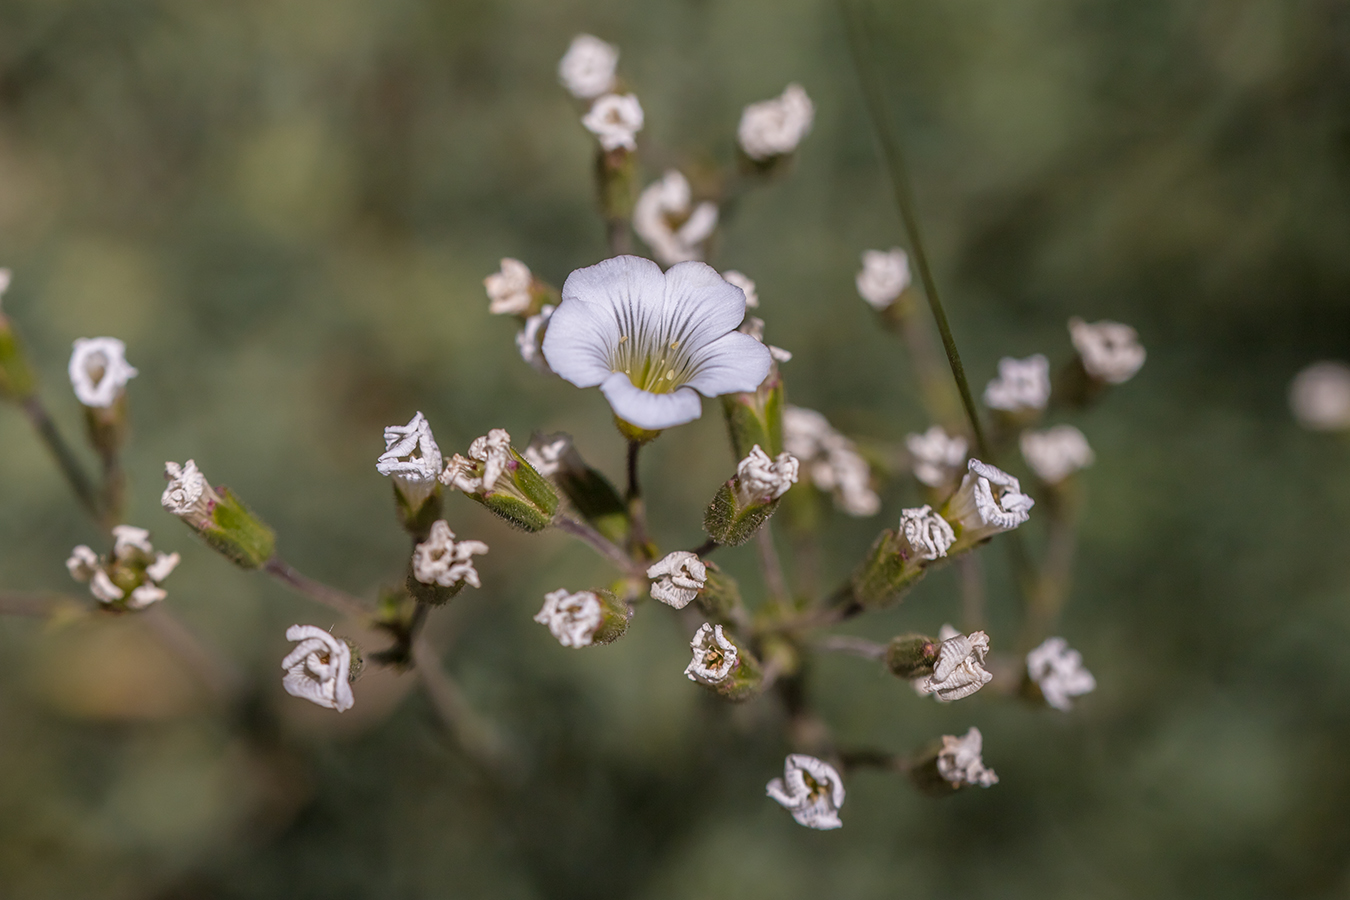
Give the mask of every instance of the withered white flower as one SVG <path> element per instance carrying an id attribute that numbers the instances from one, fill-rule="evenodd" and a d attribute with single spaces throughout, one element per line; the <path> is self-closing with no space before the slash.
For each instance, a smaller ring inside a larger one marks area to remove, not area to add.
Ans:
<path id="1" fill-rule="evenodd" d="M 149 531 L 138 527 L 123 524 L 112 527 L 112 533 L 114 540 L 113 557 L 120 561 L 133 559 L 140 555 L 149 557 L 155 552 L 149 540 Z"/>
<path id="2" fill-rule="evenodd" d="M 806 827 L 822 830 L 828 830 L 843 827 L 838 812 L 845 800 L 845 791 L 840 775 L 833 767 L 821 760 L 805 754 L 791 754 L 786 757 L 783 779 L 774 778 L 766 787 L 767 795 L 790 811 L 796 821 Z"/>
<path id="3" fill-rule="evenodd" d="M 736 669 L 738 661 L 738 648 L 725 637 L 722 626 L 704 623 L 691 639 L 692 659 L 685 670 L 686 676 L 692 681 L 707 685 L 714 686 L 726 681 Z"/>
<path id="4" fill-rule="evenodd" d="M 994 771 L 985 767 L 982 760 L 982 736 L 978 728 L 972 726 L 964 737 L 942 735 L 943 747 L 937 759 L 937 768 L 942 777 L 954 785 L 959 786 L 966 784 L 988 788 L 999 781 L 998 777 Z"/>
<path id="5" fill-rule="evenodd" d="M 892 305 L 911 284 L 911 274 L 907 254 L 900 248 L 896 247 L 889 251 L 871 250 L 864 251 L 862 255 L 863 267 L 854 280 L 861 297 L 875 309 L 881 310 Z"/>
<path id="6" fill-rule="evenodd" d="M 1290 407 L 1296 419 L 1303 428 L 1316 431 L 1337 431 L 1350 430 L 1350 367 L 1338 361 L 1321 361 L 1308 366 L 1298 373 L 1291 384 L 1289 396 Z"/>
<path id="7" fill-rule="evenodd" d="M 636 149 L 636 133 L 642 130 L 644 123 L 644 113 L 636 95 L 607 94 L 596 99 L 582 121 L 582 125 L 595 135 L 604 151 L 612 151 L 622 148 L 632 151 Z"/>
<path id="8" fill-rule="evenodd" d="M 910 453 L 913 473 L 920 482 L 931 487 L 941 487 L 955 481 L 956 475 L 963 470 L 969 447 L 967 439 L 962 435 L 949 436 L 941 426 L 933 425 L 923 434 L 911 433 L 906 436 L 906 445 Z"/>
<path id="9" fill-rule="evenodd" d="M 287 640 L 300 642 L 282 662 L 284 672 L 283 686 L 287 693 L 341 713 L 353 706 L 354 700 L 350 685 L 351 651 L 346 642 L 315 626 L 292 625 L 286 632 Z"/>
<path id="10" fill-rule="evenodd" d="M 128 608 L 135 610 L 142 609 L 162 600 L 167 596 L 167 592 L 157 585 L 150 582 L 146 582 L 132 590 L 127 603 Z"/>
<path id="11" fill-rule="evenodd" d="M 595 593 L 587 591 L 571 593 L 564 588 L 545 594 L 545 604 L 532 619 L 546 626 L 563 647 L 583 647 L 591 644 L 595 634 L 603 622 L 603 609 L 599 598 Z"/>
<path id="12" fill-rule="evenodd" d="M 902 510 L 900 520 L 900 530 L 911 547 L 921 559 L 931 560 L 946 556 L 947 551 L 955 540 L 955 534 L 950 524 L 927 505 L 921 507 Z"/>
<path id="13" fill-rule="evenodd" d="M 1027 521 L 1035 500 L 1020 492 L 1020 480 L 973 457 L 968 463 L 968 471 L 956 493 L 948 500 L 944 512 L 944 517 L 962 528 L 961 538 L 975 541 L 1014 528 Z"/>
<path id="14" fill-rule="evenodd" d="M 529 268 L 522 261 L 512 258 L 502 258 L 500 262 L 500 271 L 487 276 L 483 282 L 490 300 L 489 314 L 524 315 L 531 306 L 533 277 Z"/>
<path id="15" fill-rule="evenodd" d="M 814 107 L 805 90 L 799 84 L 791 83 L 779 97 L 750 104 L 744 108 L 738 127 L 738 142 L 747 156 L 757 162 L 793 152 L 811 129 L 814 117 Z"/>
<path id="16" fill-rule="evenodd" d="M 0 268 L 0 301 L 2 301 L 4 295 L 8 290 L 11 284 L 12 278 L 12 271 L 8 268 Z M 0 305 L 0 312 L 2 312 L 2 305 Z"/>
<path id="17" fill-rule="evenodd" d="M 69 362 L 68 371 L 72 386 L 79 402 L 87 407 L 106 408 L 112 406 L 123 392 L 128 381 L 137 375 L 138 371 L 128 363 L 125 357 L 125 344 L 120 340 L 110 337 L 99 337 L 91 339 L 81 338 L 74 342 L 72 355 Z"/>
<path id="18" fill-rule="evenodd" d="M 1073 425 L 1062 424 L 1040 431 L 1027 430 L 1022 433 L 1019 440 L 1021 452 L 1029 467 L 1047 484 L 1057 484 L 1075 472 L 1092 464 L 1095 456 L 1082 432 Z"/>
<path id="19" fill-rule="evenodd" d="M 210 520 L 214 506 L 221 501 L 192 459 L 181 466 L 175 462 L 165 461 L 165 475 L 169 482 L 161 496 L 161 504 L 168 512 L 198 526 Z"/>
<path id="20" fill-rule="evenodd" d="M 478 437 L 471 443 L 467 458 L 456 453 L 439 477 L 442 482 L 466 493 L 490 492 L 495 486 L 496 482 L 507 469 L 512 460 L 510 435 L 505 429 L 491 429 L 487 435 Z M 484 464 L 482 476 L 473 475 L 478 463 Z"/>
<path id="21" fill-rule="evenodd" d="M 123 599 L 125 595 L 124 591 L 113 582 L 105 569 L 99 568 L 94 571 L 90 580 L 90 593 L 103 604 L 111 604 Z"/>
<path id="22" fill-rule="evenodd" d="M 798 479 L 799 461 L 791 454 L 785 451 L 772 460 L 757 443 L 747 456 L 737 464 L 737 495 L 741 506 L 767 503 L 780 498 Z"/>
<path id="23" fill-rule="evenodd" d="M 1048 359 L 1041 353 L 1024 359 L 1005 357 L 998 362 L 999 375 L 987 384 L 984 394 L 984 402 L 989 408 L 1012 412 L 1027 410 L 1043 410 L 1047 406 L 1051 392 Z"/>
<path id="24" fill-rule="evenodd" d="M 594 36 L 587 34 L 579 34 L 573 40 L 560 62 L 558 73 L 560 82 L 571 93 L 580 99 L 593 99 L 611 90 L 615 82 L 615 74 L 619 53 L 616 47 Z"/>
<path id="25" fill-rule="evenodd" d="M 675 551 L 648 567 L 647 572 L 648 579 L 653 579 L 650 589 L 653 598 L 676 609 L 684 609 L 706 584 L 707 568 L 698 555 L 688 551 Z"/>
<path id="26" fill-rule="evenodd" d="M 691 188 L 685 176 L 673 168 L 642 191 L 634 207 L 633 226 L 638 235 L 648 245 L 659 262 L 667 266 L 702 258 L 701 244 L 711 236 L 717 225 L 718 207 L 707 200 L 691 208 Z"/>
<path id="27" fill-rule="evenodd" d="M 785 449 L 799 459 L 812 483 L 819 489 L 833 494 L 836 507 L 850 516 L 864 517 L 876 514 L 880 508 L 880 497 L 872 490 L 870 465 L 857 453 L 854 443 L 834 429 L 823 415 L 816 411 L 787 405 L 783 414 L 783 436 Z"/>
<path id="28" fill-rule="evenodd" d="M 744 317 L 744 296 L 710 267 L 700 262 L 679 263 L 664 274 L 654 262 L 634 256 L 619 256 L 573 272 L 564 284 L 561 304 L 553 314 L 543 342 L 543 353 L 552 371 L 580 388 L 599 386 L 617 417 L 641 429 L 658 430 L 692 421 L 701 415 L 700 393 L 709 397 L 755 390 L 769 372 L 770 354 L 762 344 L 735 330 Z"/>
<path id="29" fill-rule="evenodd" d="M 1123 383 L 1135 375 L 1145 362 L 1146 350 L 1139 342 L 1136 330 L 1130 326 L 1112 321 L 1105 321 L 1089 324 L 1080 318 L 1070 318 L 1068 325 L 1072 343 L 1080 355 L 1084 369 L 1089 375 L 1106 383 L 1117 384 Z"/>
<path id="30" fill-rule="evenodd" d="M 731 284 L 741 289 L 745 297 L 746 307 L 753 309 L 759 306 L 756 284 L 751 278 L 736 270 L 729 270 L 722 273 L 722 277 Z"/>
<path id="31" fill-rule="evenodd" d="M 548 322 L 556 308 L 552 305 L 544 305 L 538 314 L 527 318 L 523 327 L 516 337 L 517 347 L 523 359 L 538 371 L 545 374 L 550 371 L 541 351 L 542 337 Z"/>
<path id="32" fill-rule="evenodd" d="M 565 433 L 558 433 L 550 435 L 535 435 L 522 455 L 539 474 L 547 478 L 553 477 L 562 467 L 564 460 L 573 450 L 573 442 L 571 436 Z"/>
<path id="33" fill-rule="evenodd" d="M 381 475 L 392 477 L 410 504 L 416 507 L 430 495 L 434 489 L 443 464 L 443 458 L 428 422 L 420 411 L 406 425 L 385 427 L 384 434 L 386 449 L 378 458 L 376 468 Z"/>
<path id="34" fill-rule="evenodd" d="M 76 546 L 65 564 L 73 580 L 89 583 L 91 594 L 103 604 L 110 605 L 125 600 L 125 609 L 138 610 L 164 599 L 166 592 L 159 586 L 181 562 L 179 554 L 157 553 L 151 543 L 148 530 L 123 524 L 113 527 L 114 546 L 109 558 L 102 558 L 86 545 Z"/>
<path id="35" fill-rule="evenodd" d="M 472 556 L 488 553 L 489 547 L 481 541 L 467 540 L 456 541 L 447 521 L 442 519 L 433 523 L 427 541 L 417 544 L 412 561 L 414 577 L 421 583 L 438 585 L 444 587 L 454 587 L 462 581 L 476 588 L 481 587 L 479 576 L 474 567 Z"/>
<path id="36" fill-rule="evenodd" d="M 978 691 L 993 678 L 992 674 L 984 668 L 984 660 L 989 648 L 989 638 L 984 631 L 976 631 L 967 636 L 957 634 L 942 641 L 933 674 L 922 681 L 920 687 L 923 693 L 934 693 L 938 700 L 949 702 L 964 698 Z"/>
<path id="37" fill-rule="evenodd" d="M 771 356 L 776 362 L 783 363 L 790 361 L 793 353 L 778 347 L 767 344 L 764 340 L 763 335 L 765 324 L 763 319 L 753 316 L 748 316 L 737 331 L 750 336 L 766 346 Z"/>
<path id="38" fill-rule="evenodd" d="M 89 547 L 85 545 L 79 545 L 74 547 L 66 563 L 67 568 L 72 578 L 79 582 L 87 582 L 92 578 L 100 563 L 98 555 Z"/>
<path id="39" fill-rule="evenodd" d="M 1051 637 L 1027 654 L 1026 661 L 1028 675 L 1039 687 L 1047 703 L 1054 708 L 1067 712 L 1072 708 L 1072 698 L 1095 690 L 1096 684 L 1094 677 L 1083 665 L 1082 655 L 1077 651 L 1070 649 L 1066 640 L 1061 637 Z"/>

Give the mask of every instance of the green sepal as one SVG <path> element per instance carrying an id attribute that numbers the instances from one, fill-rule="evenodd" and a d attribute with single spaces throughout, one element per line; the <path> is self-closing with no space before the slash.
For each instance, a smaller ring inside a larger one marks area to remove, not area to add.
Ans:
<path id="1" fill-rule="evenodd" d="M 512 482 L 523 497 L 533 505 L 546 519 L 545 524 L 553 518 L 558 506 L 559 498 L 552 484 L 535 470 L 521 454 L 512 447 L 511 454 L 515 465 L 510 474 Z"/>
<path id="2" fill-rule="evenodd" d="M 462 580 L 450 587 L 445 587 L 438 584 L 426 584 L 416 579 L 410 568 L 405 580 L 405 585 L 409 594 L 419 602 L 434 606 L 443 605 L 462 591 L 466 583 Z"/>
<path id="3" fill-rule="evenodd" d="M 275 549 L 275 533 L 259 519 L 226 487 L 220 486 L 215 489 L 219 499 L 211 511 L 209 520 L 198 532 L 210 546 L 244 569 L 259 569 L 273 556 Z"/>
<path id="4" fill-rule="evenodd" d="M 756 391 L 724 395 L 722 403 L 730 440 L 737 459 L 745 459 L 755 445 L 759 445 L 771 458 L 782 452 L 782 434 L 783 382 L 775 364 Z"/>
<path id="5" fill-rule="evenodd" d="M 742 606 L 742 599 L 738 584 L 735 580 L 710 561 L 704 560 L 706 568 L 706 582 L 695 598 L 695 602 L 711 621 L 729 624 L 731 611 Z"/>
<path id="6" fill-rule="evenodd" d="M 443 505 L 443 496 L 441 486 L 437 484 L 430 495 L 426 497 L 418 507 L 413 508 L 408 499 L 399 487 L 397 481 L 393 481 L 393 489 L 397 513 L 401 525 L 419 543 L 427 540 L 432 526 L 441 516 Z"/>
<path id="7" fill-rule="evenodd" d="M 734 702 L 743 702 L 756 696 L 762 691 L 764 681 L 762 668 L 758 660 L 738 641 L 724 632 L 724 636 L 737 645 L 737 665 L 729 677 L 717 685 L 704 685 L 725 699 Z"/>
<path id="8" fill-rule="evenodd" d="M 923 577 L 925 571 L 920 560 L 909 558 L 909 544 L 900 533 L 888 528 L 876 539 L 863 563 L 852 576 L 850 600 L 866 609 L 880 608 L 894 602 Z"/>
<path id="9" fill-rule="evenodd" d="M 615 593 L 605 590 L 597 590 L 593 592 L 599 599 L 602 607 L 603 621 L 592 637 L 592 645 L 609 644 L 623 636 L 627 629 L 633 614 L 633 609 L 627 602 L 620 600 Z"/>
<path id="10" fill-rule="evenodd" d="M 22 347 L 7 317 L 0 313 L 0 397 L 22 401 L 33 395 L 36 385 L 36 380 Z"/>
<path id="11" fill-rule="evenodd" d="M 908 680 L 932 674 L 938 655 L 939 643 L 929 636 L 917 634 L 908 634 L 894 637 L 886 648 L 885 662 L 889 670 L 898 677 Z"/>
<path id="12" fill-rule="evenodd" d="M 722 485 L 705 511 L 703 526 L 706 533 L 720 544 L 728 546 L 738 546 L 748 541 L 776 509 L 780 501 L 776 499 L 766 504 L 753 504 L 743 509 L 738 507 L 734 479 Z"/>

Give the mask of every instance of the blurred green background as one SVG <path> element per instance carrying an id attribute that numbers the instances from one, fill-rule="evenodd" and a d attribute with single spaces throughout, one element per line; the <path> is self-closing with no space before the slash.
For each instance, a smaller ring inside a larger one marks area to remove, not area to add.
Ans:
<path id="1" fill-rule="evenodd" d="M 1350 4 L 1328 0 L 969 0 L 879 3 L 872 36 L 911 161 L 919 209 L 958 339 L 977 390 L 1004 354 L 1068 357 L 1067 317 L 1131 322 L 1150 351 L 1142 373 L 1077 422 L 1094 446 L 1076 585 L 1059 631 L 1082 651 L 1100 686 L 1070 716 L 985 696 L 938 707 L 861 659 L 822 659 L 814 699 L 842 740 L 902 751 L 976 723 L 1001 784 L 935 803 L 881 773 L 853 776 L 841 832 L 807 832 L 762 795 L 785 750 L 771 700 L 729 710 L 682 677 L 688 638 L 674 617 L 644 606 L 624 641 L 588 652 L 564 650 L 530 619 L 546 589 L 601 584 L 603 565 L 560 535 L 522 536 L 452 497 L 452 527 L 493 547 L 479 567 L 485 584 L 433 618 L 431 634 L 472 702 L 521 746 L 529 774 L 519 788 L 497 790 L 473 774 L 409 679 L 373 672 L 356 685 L 357 708 L 340 717 L 282 694 L 278 668 L 287 624 L 333 625 L 332 614 L 217 559 L 158 507 L 163 460 L 193 458 L 276 526 L 282 551 L 302 570 L 366 596 L 401 577 L 406 546 L 375 463 L 382 428 L 424 410 L 447 454 L 492 427 L 572 431 L 586 455 L 617 474 L 623 452 L 600 394 L 541 379 L 515 355 L 512 322 L 488 317 L 481 279 L 511 254 L 552 282 L 607 255 L 590 179 L 593 145 L 554 72 L 572 34 L 587 30 L 621 46 L 620 70 L 645 105 L 644 184 L 670 165 L 730 164 L 739 109 L 799 80 L 817 103 L 817 122 L 790 177 L 747 196 L 719 233 L 712 262 L 757 279 L 769 340 L 797 354 L 785 369 L 790 397 L 859 436 L 889 441 L 926 426 L 906 360 L 852 289 L 860 251 L 902 240 L 834 4 L 804 0 L 555 3 L 543 0 L 3 0 L 0 4 L 0 261 L 16 274 L 4 304 L 39 362 L 50 407 L 73 438 L 81 419 L 63 372 L 74 337 L 118 335 L 141 374 L 132 384 L 131 516 L 185 560 L 168 584 L 172 609 L 261 686 L 264 729 L 247 737 L 211 711 L 190 679 L 131 618 L 65 625 L 0 620 L 0 896 L 8 898 L 1132 897 L 1350 897 L 1350 552 L 1350 445 L 1297 430 L 1284 406 L 1288 379 L 1310 360 L 1350 355 Z M 62 566 L 72 544 L 99 543 L 16 409 L 0 408 L 0 586 L 79 593 Z M 698 543 L 700 509 L 732 464 L 715 404 L 701 420 L 663 436 L 645 460 L 656 534 L 669 547 Z M 959 618 L 958 584 L 948 571 L 854 631 L 878 638 Z M 895 483 L 877 520 L 830 520 L 826 569 L 836 576 L 917 492 Z M 995 649 L 1015 634 L 1016 602 L 998 542 L 983 553 Z M 726 558 L 749 574 L 749 548 Z"/>

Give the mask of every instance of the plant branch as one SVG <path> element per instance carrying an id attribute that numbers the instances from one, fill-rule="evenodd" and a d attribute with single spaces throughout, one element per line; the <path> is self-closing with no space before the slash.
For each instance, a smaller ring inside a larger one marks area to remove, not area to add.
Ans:
<path id="1" fill-rule="evenodd" d="M 645 568 L 628 556 L 623 550 L 584 521 L 564 515 L 557 515 L 551 524 L 563 531 L 585 542 L 627 575 L 638 577 L 645 576 Z"/>
<path id="2" fill-rule="evenodd" d="M 482 768 L 494 774 L 499 773 L 507 757 L 507 748 L 499 733 L 469 705 L 457 683 L 442 669 L 439 658 L 424 636 L 419 635 L 412 642 L 412 656 L 416 672 L 438 717 L 444 726 L 468 756 Z"/>
<path id="3" fill-rule="evenodd" d="M 21 400 L 21 406 L 27 418 L 55 462 L 82 506 L 97 521 L 106 526 L 96 490 L 70 446 L 63 438 L 41 400 L 35 393 Z"/>
<path id="4" fill-rule="evenodd" d="M 872 660 L 882 660 L 886 655 L 888 646 L 866 639 L 848 635 L 828 635 L 819 639 L 815 645 L 819 650 L 844 653 Z"/>
<path id="5" fill-rule="evenodd" d="M 788 598 L 789 592 L 784 571 L 772 537 L 770 522 L 765 522 L 755 536 L 759 560 L 771 600 L 781 602 Z"/>
<path id="6" fill-rule="evenodd" d="M 143 620 L 163 643 L 189 667 L 213 696 L 223 702 L 230 702 L 238 696 L 243 684 L 243 676 L 229 662 L 202 643 L 196 636 L 172 611 L 160 604 L 154 604 L 140 613 Z"/>
<path id="7" fill-rule="evenodd" d="M 279 557 L 273 556 L 263 567 L 264 571 L 276 578 L 296 592 L 314 601 L 327 606 L 349 617 L 360 618 L 372 612 L 363 601 L 341 590 L 311 579 L 300 573 Z"/>

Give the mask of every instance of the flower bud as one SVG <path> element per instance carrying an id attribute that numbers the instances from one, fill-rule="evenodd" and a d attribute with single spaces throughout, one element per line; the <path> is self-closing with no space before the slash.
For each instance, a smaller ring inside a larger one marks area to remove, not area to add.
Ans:
<path id="1" fill-rule="evenodd" d="M 715 541 L 728 546 L 737 546 L 749 540 L 775 510 L 782 495 L 797 481 L 798 462 L 791 454 L 781 453 L 772 460 L 757 443 L 737 466 L 737 475 L 720 489 L 705 512 L 704 529 Z"/>
<path id="2" fill-rule="evenodd" d="M 410 571 L 406 581 L 409 592 L 419 601 L 436 605 L 443 604 L 460 592 L 467 583 L 476 588 L 482 585 L 472 561 L 473 556 L 487 553 L 489 548 L 484 542 L 469 540 L 454 540 L 455 536 L 445 520 L 438 520 L 430 527 L 428 539 L 416 546 L 410 565 Z"/>
<path id="3" fill-rule="evenodd" d="M 531 466 L 528 461 L 511 447 L 509 434 L 503 429 L 492 429 L 488 435 L 477 438 L 471 444 L 468 457 L 455 454 L 440 477 L 441 482 L 461 491 L 516 527 L 529 532 L 537 532 L 548 526 L 557 510 L 558 496 L 552 485 Z"/>
<path id="4" fill-rule="evenodd" d="M 725 633 L 722 625 L 704 623 L 691 640 L 692 659 L 685 671 L 687 678 L 706 686 L 730 701 L 743 701 L 759 693 L 764 681 L 759 662 Z"/>
<path id="5" fill-rule="evenodd" d="M 182 466 L 170 461 L 164 465 L 169 483 L 161 497 L 162 506 L 187 524 L 209 545 L 242 568 L 253 569 L 263 566 L 275 552 L 275 533 L 225 487 L 212 488 L 191 459 Z"/>
<path id="6" fill-rule="evenodd" d="M 923 577 L 925 560 L 915 555 L 909 541 L 898 531 L 887 529 L 877 538 L 863 562 L 852 576 L 850 593 L 846 599 L 865 609 L 881 608 L 895 601 Z"/>
<path id="7" fill-rule="evenodd" d="M 938 657 L 939 645 L 932 637 L 916 634 L 908 634 L 894 637 L 886 648 L 885 662 L 889 670 L 898 677 L 907 680 L 931 675 Z"/>
<path id="8" fill-rule="evenodd" d="M 705 560 L 706 572 L 706 581 L 695 601 L 701 610 L 711 619 L 725 622 L 729 620 L 732 610 L 739 608 L 743 604 L 737 581 L 710 561 Z"/>
<path id="9" fill-rule="evenodd" d="M 756 445 L 775 455 L 783 451 L 782 419 L 783 413 L 783 379 L 774 365 L 766 378 L 754 392 L 727 394 L 721 398 L 732 447 L 738 459 L 744 459 Z"/>

